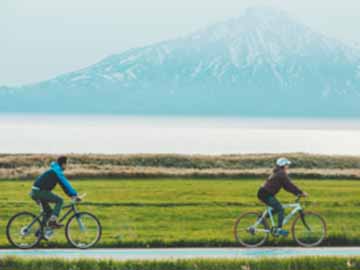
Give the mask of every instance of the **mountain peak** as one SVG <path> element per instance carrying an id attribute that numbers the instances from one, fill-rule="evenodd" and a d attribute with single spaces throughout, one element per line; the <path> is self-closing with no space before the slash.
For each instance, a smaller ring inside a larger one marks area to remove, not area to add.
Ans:
<path id="1" fill-rule="evenodd" d="M 306 31 L 309 30 L 306 26 L 294 20 L 284 11 L 265 6 L 258 7 L 250 7 L 243 11 L 240 16 L 220 22 L 189 35 L 190 39 L 218 41 L 221 40 L 228 41 L 232 41 L 252 33 L 263 32 L 269 34 L 273 33 L 275 36 L 279 31 L 288 32 L 293 32 L 291 34 L 295 34 L 296 30 Z"/>
<path id="2" fill-rule="evenodd" d="M 250 7 L 245 10 L 242 16 L 249 17 L 263 18 L 270 17 L 284 17 L 289 18 L 289 17 L 288 13 L 282 10 L 267 6 L 259 6 L 257 7 Z"/>

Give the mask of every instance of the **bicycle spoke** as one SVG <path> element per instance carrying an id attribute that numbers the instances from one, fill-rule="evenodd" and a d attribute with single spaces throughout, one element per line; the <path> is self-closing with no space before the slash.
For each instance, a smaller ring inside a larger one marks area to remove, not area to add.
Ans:
<path id="1" fill-rule="evenodd" d="M 69 221 L 66 228 L 66 235 L 70 243 L 74 246 L 78 248 L 88 248 L 94 245 L 99 239 L 101 235 L 101 226 L 97 219 L 92 215 L 88 213 L 80 213 L 77 215 L 72 217 Z"/>
<path id="2" fill-rule="evenodd" d="M 299 244 L 303 246 L 314 246 L 318 245 L 323 241 L 326 236 L 326 225 L 324 220 L 319 215 L 312 213 L 305 213 L 303 221 L 299 216 L 295 221 L 293 227 L 293 236 L 295 241 Z"/>
<path id="3" fill-rule="evenodd" d="M 235 239 L 241 244 L 248 247 L 254 247 L 262 245 L 266 240 L 268 236 L 268 232 L 267 227 L 264 221 L 260 223 L 256 226 L 257 222 L 259 219 L 259 213 L 246 213 L 237 219 L 234 229 Z"/>
<path id="4" fill-rule="evenodd" d="M 9 241 L 15 246 L 19 248 L 31 248 L 35 246 L 40 240 L 42 231 L 40 222 L 33 214 L 29 213 L 20 213 L 11 218 L 7 226 L 7 236 Z"/>

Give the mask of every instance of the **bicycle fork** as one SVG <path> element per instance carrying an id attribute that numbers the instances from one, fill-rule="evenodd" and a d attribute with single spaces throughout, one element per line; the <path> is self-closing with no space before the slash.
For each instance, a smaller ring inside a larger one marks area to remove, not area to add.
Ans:
<path id="1" fill-rule="evenodd" d="M 301 220 L 304 225 L 308 231 L 311 231 L 311 229 L 306 222 L 305 217 L 305 215 L 302 209 L 299 213 L 300 215 Z"/>
<path id="2" fill-rule="evenodd" d="M 79 226 L 80 230 L 80 231 L 84 232 L 86 230 L 86 226 L 84 224 L 81 220 L 81 216 L 78 212 L 75 206 L 74 205 L 73 209 L 75 213 L 77 222 Z"/>

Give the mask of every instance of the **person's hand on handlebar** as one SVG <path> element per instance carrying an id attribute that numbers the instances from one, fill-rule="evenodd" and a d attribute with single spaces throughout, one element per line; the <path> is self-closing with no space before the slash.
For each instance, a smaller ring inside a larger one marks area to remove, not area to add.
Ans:
<path id="1" fill-rule="evenodd" d="M 78 196 L 73 196 L 72 199 L 74 202 L 81 202 L 82 200 L 83 199 Z"/>
<path id="2" fill-rule="evenodd" d="M 299 196 L 303 197 L 307 197 L 310 195 L 306 192 L 301 192 L 303 193 Z"/>

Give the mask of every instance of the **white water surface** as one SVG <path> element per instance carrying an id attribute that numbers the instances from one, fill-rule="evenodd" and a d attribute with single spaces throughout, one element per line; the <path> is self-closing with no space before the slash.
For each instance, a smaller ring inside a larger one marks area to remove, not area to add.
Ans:
<path id="1" fill-rule="evenodd" d="M 0 117 L 0 153 L 149 153 L 218 154 L 251 153 L 269 153 L 302 152 L 326 154 L 337 154 L 360 155 L 360 119 L 290 119 L 236 118 L 166 117 L 135 117 L 98 115 L 94 116 L 24 115 L 2 115 Z"/>

